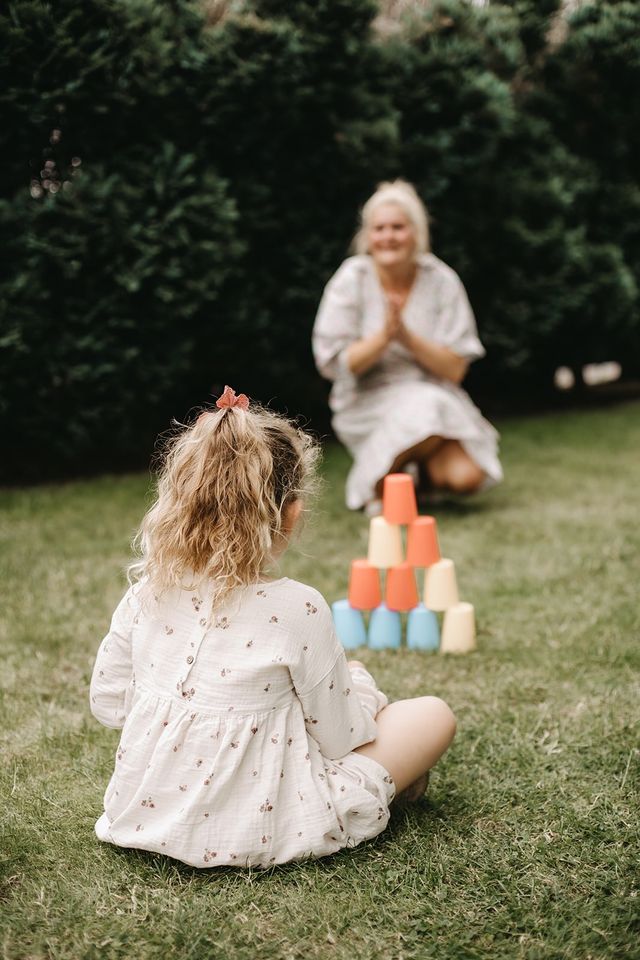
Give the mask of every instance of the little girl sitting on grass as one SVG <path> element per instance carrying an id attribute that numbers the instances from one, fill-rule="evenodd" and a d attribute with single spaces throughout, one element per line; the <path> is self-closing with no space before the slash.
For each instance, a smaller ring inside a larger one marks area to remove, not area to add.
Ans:
<path id="1" fill-rule="evenodd" d="M 90 692 L 92 714 L 104 725 L 123 729 L 96 834 L 100 839 L 120 846 L 159 852 L 200 868 L 224 865 L 264 867 L 306 857 L 320 857 L 376 836 L 386 827 L 395 792 L 421 795 L 427 772 L 445 751 L 454 736 L 455 719 L 445 702 L 430 696 L 390 703 L 360 662 L 348 663 L 335 634 L 328 605 L 314 588 L 288 578 L 268 579 L 266 569 L 288 544 L 313 480 L 317 450 L 311 438 L 282 417 L 254 405 L 228 388 L 215 406 L 170 442 L 160 474 L 157 499 L 143 520 L 139 536 L 143 559 L 132 567 L 135 581 L 119 604 L 97 656 Z"/>

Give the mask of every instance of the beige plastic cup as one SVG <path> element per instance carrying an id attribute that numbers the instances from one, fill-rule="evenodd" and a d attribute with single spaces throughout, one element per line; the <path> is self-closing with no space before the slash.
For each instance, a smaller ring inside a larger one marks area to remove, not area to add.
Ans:
<path id="1" fill-rule="evenodd" d="M 460 602 L 446 610 L 444 616 L 440 649 L 440 653 L 466 653 L 476 649 L 476 636 L 474 606 L 470 603 Z"/>
<path id="2" fill-rule="evenodd" d="M 424 605 L 434 611 L 445 611 L 459 602 L 459 597 L 454 562 L 450 559 L 444 558 L 430 566 L 425 570 Z"/>
<path id="3" fill-rule="evenodd" d="M 371 518 L 369 532 L 368 563 L 375 567 L 384 569 L 400 565 L 404 560 L 400 526 L 394 524 L 390 524 L 381 516 Z"/>

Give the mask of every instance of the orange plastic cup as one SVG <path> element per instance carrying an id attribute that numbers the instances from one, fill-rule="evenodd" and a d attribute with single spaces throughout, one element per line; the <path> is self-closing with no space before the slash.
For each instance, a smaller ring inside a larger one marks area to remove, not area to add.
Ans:
<path id="1" fill-rule="evenodd" d="M 426 567 L 440 560 L 441 556 L 438 541 L 436 519 L 430 516 L 419 516 L 408 526 L 407 541 L 407 562 L 416 567 Z"/>
<path id="2" fill-rule="evenodd" d="M 383 516 L 389 524 L 410 524 L 417 516 L 417 508 L 414 484 L 412 479 L 407 473 L 387 474 L 384 479 L 383 490 Z"/>
<path id="3" fill-rule="evenodd" d="M 409 611 L 418 605 L 418 594 L 413 567 L 408 563 L 403 563 L 388 570 L 386 580 L 385 603 L 390 610 L 399 611 Z"/>
<path id="4" fill-rule="evenodd" d="M 348 600 L 351 607 L 360 610 L 373 610 L 381 604 L 381 596 L 380 579 L 378 569 L 370 564 L 366 559 L 357 559 L 351 562 L 348 595 Z"/>

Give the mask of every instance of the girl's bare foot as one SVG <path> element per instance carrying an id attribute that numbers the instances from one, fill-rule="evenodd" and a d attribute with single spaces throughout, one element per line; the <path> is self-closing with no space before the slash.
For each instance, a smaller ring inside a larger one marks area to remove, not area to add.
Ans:
<path id="1" fill-rule="evenodd" d="M 423 796 L 427 788 L 429 780 L 429 773 L 427 773 L 418 778 L 401 793 L 398 798 L 407 802 L 416 802 Z"/>

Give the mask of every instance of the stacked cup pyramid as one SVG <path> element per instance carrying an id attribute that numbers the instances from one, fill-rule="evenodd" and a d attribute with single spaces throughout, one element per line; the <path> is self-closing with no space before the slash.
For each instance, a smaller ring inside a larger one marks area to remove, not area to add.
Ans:
<path id="1" fill-rule="evenodd" d="M 413 480 L 408 474 L 389 474 L 383 482 L 383 515 L 370 520 L 368 558 L 354 560 L 351 565 L 348 599 L 334 603 L 334 619 L 338 635 L 347 649 L 362 645 L 364 637 L 373 649 L 401 647 L 401 613 L 407 613 L 407 645 L 414 649 L 432 650 L 440 647 L 441 652 L 461 653 L 475 649 L 475 622 L 473 605 L 459 602 L 455 565 L 451 559 L 441 557 L 436 522 L 432 516 L 418 516 Z M 419 600 L 415 574 L 416 568 L 424 569 L 423 604 Z M 444 613 L 441 643 L 436 611 Z M 370 612 L 368 633 L 364 623 L 363 612 Z M 402 527 L 406 527 L 406 556 L 403 548 Z M 386 571 L 384 594 L 381 588 L 381 571 Z"/>

